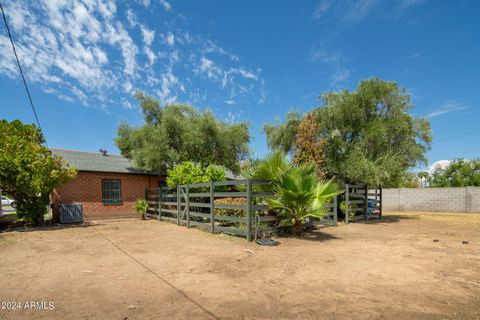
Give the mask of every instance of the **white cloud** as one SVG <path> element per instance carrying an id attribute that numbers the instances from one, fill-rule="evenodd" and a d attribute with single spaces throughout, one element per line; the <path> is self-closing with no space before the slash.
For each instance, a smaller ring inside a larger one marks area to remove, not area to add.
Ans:
<path id="1" fill-rule="evenodd" d="M 463 102 L 458 100 L 452 99 L 453 100 L 448 100 L 444 103 L 443 103 L 441 107 L 431 112 L 426 115 L 426 118 L 432 118 L 440 116 L 448 113 L 461 111 L 467 109 L 468 105 Z"/>
<path id="2" fill-rule="evenodd" d="M 321 0 L 317 5 L 314 11 L 313 16 L 314 19 L 319 19 L 331 9 L 332 5 L 332 1 L 330 0 Z"/>
<path id="3" fill-rule="evenodd" d="M 327 20 L 338 24 L 339 21 L 346 25 L 354 25 L 363 22 L 372 17 L 380 17 L 398 21 L 400 19 L 406 16 L 420 5 L 426 2 L 426 0 L 401 0 L 391 1 L 369 0 L 346 0 L 342 1 L 324 0 L 320 0 L 313 11 L 312 18 L 316 20 L 325 21 Z M 374 16 L 374 11 L 376 11 Z"/>
<path id="4" fill-rule="evenodd" d="M 421 54 L 421 52 L 417 52 L 413 54 L 408 58 L 413 59 L 418 58 Z"/>
<path id="5" fill-rule="evenodd" d="M 135 27 L 138 24 L 136 16 L 133 10 L 132 9 L 128 9 L 127 12 L 127 20 L 129 23 L 131 27 Z"/>
<path id="6" fill-rule="evenodd" d="M 156 89 L 154 90 L 158 96 L 158 97 L 162 102 L 167 103 L 171 103 L 177 100 L 177 97 L 174 95 L 172 95 L 172 89 L 177 85 L 179 81 L 177 77 L 175 76 L 171 70 L 167 70 L 167 72 L 161 74 L 159 81 L 160 86 Z"/>
<path id="7" fill-rule="evenodd" d="M 453 161 L 451 160 L 440 160 L 435 162 L 429 166 L 428 171 L 430 174 L 434 172 L 436 168 L 444 169 L 449 166 L 449 164 Z"/>
<path id="8" fill-rule="evenodd" d="M 144 47 L 145 54 L 146 54 L 149 61 L 148 66 L 150 66 L 154 64 L 157 58 L 150 47 Z"/>
<path id="9" fill-rule="evenodd" d="M 334 86 L 345 81 L 349 78 L 350 74 L 350 72 L 348 69 L 344 69 L 334 72 L 331 76 L 331 85 Z"/>
<path id="10" fill-rule="evenodd" d="M 355 24 L 360 22 L 367 18 L 379 1 L 377 0 L 359 0 L 351 7 L 343 18 L 343 22 L 347 24 Z"/>
<path id="11" fill-rule="evenodd" d="M 393 10 L 393 14 L 396 19 L 399 19 L 403 17 L 408 11 L 413 9 L 418 6 L 426 2 L 426 0 L 400 0 L 394 8 Z"/>
<path id="12" fill-rule="evenodd" d="M 161 0 L 159 1 L 160 3 L 166 11 L 172 10 L 171 9 L 171 4 L 166 0 Z"/>
<path id="13" fill-rule="evenodd" d="M 229 105 L 231 105 L 235 104 L 235 101 L 233 100 L 225 100 L 224 102 Z"/>
<path id="14" fill-rule="evenodd" d="M 164 102 L 178 101 L 204 102 L 208 98 L 210 103 L 229 101 L 240 103 L 242 98 L 254 96 L 259 101 L 265 101 L 265 83 L 261 76 L 261 69 L 248 67 L 240 64 L 241 58 L 212 40 L 186 30 L 186 23 L 175 16 L 163 12 L 165 24 L 150 24 L 139 19 L 143 14 L 130 6 L 125 13 L 117 11 L 115 0 L 83 0 L 31 2 L 27 0 L 7 1 L 5 8 L 16 42 L 17 51 L 28 80 L 46 92 L 66 101 L 74 101 L 106 110 L 111 107 L 118 106 L 128 107 L 131 94 L 137 89 L 153 92 Z M 18 71 L 8 38 L 0 32 L 0 73 L 18 80 Z M 167 11 L 172 10 L 168 1 L 155 2 L 138 0 L 141 5 L 147 7 L 159 4 Z M 160 35 L 161 41 L 156 41 L 156 35 Z"/>
<path id="15" fill-rule="evenodd" d="M 314 61 L 320 61 L 324 63 L 331 64 L 338 64 L 343 63 L 347 61 L 347 58 L 339 51 L 333 51 L 328 49 L 323 45 L 313 50 L 311 54 L 311 59 Z"/>
<path id="16" fill-rule="evenodd" d="M 238 71 L 243 77 L 250 79 L 257 80 L 259 76 L 251 71 L 241 68 L 239 68 Z"/>
<path id="17" fill-rule="evenodd" d="M 175 41 L 175 39 L 174 35 L 170 32 L 169 32 L 166 37 L 166 42 L 169 46 L 173 46 Z"/>
<path id="18" fill-rule="evenodd" d="M 140 26 L 143 38 L 143 42 L 148 46 L 150 46 L 152 43 L 154 39 L 155 35 L 155 31 L 151 30 L 147 27 L 143 25 Z"/>

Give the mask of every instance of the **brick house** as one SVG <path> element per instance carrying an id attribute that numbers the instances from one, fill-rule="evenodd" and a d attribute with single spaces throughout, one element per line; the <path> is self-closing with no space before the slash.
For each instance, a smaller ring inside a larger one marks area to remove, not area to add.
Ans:
<path id="1" fill-rule="evenodd" d="M 53 191 L 51 197 L 51 201 L 54 220 L 58 220 L 60 204 L 79 203 L 83 204 L 84 219 L 114 218 L 123 217 L 139 217 L 132 207 L 137 199 L 145 198 L 145 188 L 155 188 L 164 183 L 166 177 L 137 168 L 127 159 L 118 155 L 110 155 L 105 152 L 101 153 L 94 153 L 55 149 L 51 149 L 53 155 L 61 156 L 70 166 L 79 169 L 77 177 Z"/>

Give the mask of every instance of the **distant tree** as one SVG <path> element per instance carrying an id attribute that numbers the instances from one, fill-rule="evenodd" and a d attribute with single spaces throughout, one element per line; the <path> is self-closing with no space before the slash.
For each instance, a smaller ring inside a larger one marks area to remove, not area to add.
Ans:
<path id="1" fill-rule="evenodd" d="M 320 129 L 319 125 L 316 121 L 313 113 L 307 113 L 298 126 L 293 148 L 293 159 L 296 164 L 309 163 L 313 165 L 318 176 L 322 177 L 324 176 L 323 167 L 326 140 L 320 136 Z"/>
<path id="2" fill-rule="evenodd" d="M 476 186 L 480 186 L 480 159 L 466 160 L 461 158 L 452 161 L 449 165 L 443 168 L 438 165 L 428 179 L 431 187 L 457 187 Z"/>
<path id="3" fill-rule="evenodd" d="M 425 156 L 426 152 L 430 148 L 431 138 L 431 130 L 427 118 L 416 119 L 408 113 L 413 106 L 410 101 L 410 96 L 395 82 L 389 82 L 374 78 L 360 82 L 356 91 L 351 92 L 347 90 L 322 95 L 324 106 L 316 110 L 316 118 L 321 129 L 320 137 L 326 139 L 324 170 L 329 173 L 338 175 L 349 180 L 358 180 L 374 185 L 381 184 L 388 187 L 399 186 L 410 168 L 426 164 L 427 160 Z"/>
<path id="4" fill-rule="evenodd" d="M 421 181 L 418 175 L 418 174 L 411 172 L 406 172 L 403 176 L 403 178 L 401 182 L 398 186 L 398 187 L 407 188 L 418 188 L 422 186 L 421 183 Z"/>
<path id="5" fill-rule="evenodd" d="M 240 170 L 239 162 L 246 158 L 249 153 L 249 124 L 245 122 L 230 124 L 215 118 L 210 111 L 199 111 L 189 105 L 181 104 L 169 104 L 162 107 L 158 100 L 138 91 L 135 96 L 138 101 L 144 116 L 144 125 L 137 129 L 124 122 L 118 128 L 118 135 L 115 141 L 121 152 L 124 156 L 135 161 L 137 165 L 143 168 L 157 171 L 171 169 L 175 165 L 185 161 L 191 161 L 198 164 L 203 168 L 211 164 L 222 165 L 236 173 Z"/>
<path id="6" fill-rule="evenodd" d="M 420 172 L 418 172 L 417 175 L 418 179 L 420 179 L 420 186 L 425 188 L 427 180 L 429 176 L 429 173 L 424 171 Z"/>
<path id="7" fill-rule="evenodd" d="M 190 162 L 184 162 L 167 171 L 167 183 L 169 187 L 173 187 L 178 185 L 198 183 L 202 183 L 214 181 L 225 181 L 225 172 L 223 168 L 214 165 L 210 165 L 204 168 L 189 161 Z"/>
<path id="8" fill-rule="evenodd" d="M 40 130 L 33 125 L 24 124 L 17 120 L 10 122 L 1 119 L 0 124 L 0 188 L 14 198 L 17 204 L 17 213 L 18 217 L 38 224 L 43 222 L 43 216 L 48 211 L 49 197 L 54 188 L 76 177 L 77 170 L 71 167 L 58 156 L 53 156 L 48 148 L 42 145 L 44 140 Z"/>
<path id="9" fill-rule="evenodd" d="M 268 124 L 263 127 L 263 130 L 267 138 L 267 142 L 268 146 L 272 149 L 279 150 L 285 153 L 290 153 L 294 147 L 296 137 L 298 129 L 303 117 L 302 113 L 294 112 L 288 112 L 284 124 L 278 121 L 273 124 Z"/>

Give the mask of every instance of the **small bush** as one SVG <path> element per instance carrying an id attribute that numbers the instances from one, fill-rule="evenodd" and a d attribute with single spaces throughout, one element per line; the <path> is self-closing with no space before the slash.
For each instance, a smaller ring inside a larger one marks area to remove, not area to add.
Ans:
<path id="1" fill-rule="evenodd" d="M 192 162 L 184 162 L 171 169 L 167 170 L 167 183 L 169 187 L 174 187 L 178 185 L 198 183 L 204 183 L 214 181 L 225 181 L 225 172 L 223 168 L 217 166 L 212 164 L 204 168 L 201 167 Z"/>

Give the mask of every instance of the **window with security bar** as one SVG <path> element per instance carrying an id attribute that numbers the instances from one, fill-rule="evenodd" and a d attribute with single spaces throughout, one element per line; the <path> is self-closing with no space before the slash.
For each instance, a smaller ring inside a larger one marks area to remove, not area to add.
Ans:
<path id="1" fill-rule="evenodd" d="M 121 194 L 121 181 L 119 180 L 115 180 L 106 179 L 102 180 L 102 200 L 103 204 L 120 204 L 122 203 Z"/>

